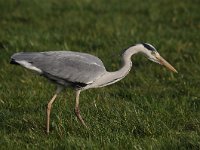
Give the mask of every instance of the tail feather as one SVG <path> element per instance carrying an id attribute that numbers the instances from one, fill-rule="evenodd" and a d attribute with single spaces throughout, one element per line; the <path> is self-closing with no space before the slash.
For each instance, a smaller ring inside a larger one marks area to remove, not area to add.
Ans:
<path id="1" fill-rule="evenodd" d="M 11 56 L 11 59 L 20 60 L 24 60 L 28 61 L 33 59 L 34 57 L 38 55 L 38 53 L 32 52 L 18 52 L 20 53 L 16 53 Z"/>
<path id="2" fill-rule="evenodd" d="M 10 64 L 11 63 L 12 64 L 16 64 L 18 60 L 19 61 L 25 61 L 30 63 L 33 62 L 34 58 L 35 58 L 41 55 L 40 53 L 36 52 L 18 52 L 20 53 L 16 53 L 11 56 Z"/>
<path id="3" fill-rule="evenodd" d="M 11 58 L 10 63 L 11 64 L 19 65 L 20 64 L 16 62 L 15 59 Z"/>
<path id="4" fill-rule="evenodd" d="M 10 64 L 15 64 L 20 65 L 28 69 L 33 70 L 39 73 L 42 73 L 42 70 L 33 65 L 32 62 L 34 58 L 35 57 L 39 54 L 38 53 L 30 52 L 19 52 L 21 53 L 16 53 L 11 56 Z"/>

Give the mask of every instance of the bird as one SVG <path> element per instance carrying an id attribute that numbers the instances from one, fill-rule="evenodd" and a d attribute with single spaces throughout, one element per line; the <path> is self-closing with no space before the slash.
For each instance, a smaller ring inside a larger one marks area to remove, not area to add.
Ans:
<path id="1" fill-rule="evenodd" d="M 56 84 L 57 88 L 55 93 L 48 103 L 46 111 L 46 132 L 49 133 L 50 116 L 52 105 L 56 98 L 59 93 L 64 89 L 68 87 L 72 87 L 75 91 L 76 95 L 75 102 L 75 114 L 81 124 L 87 128 L 87 126 L 82 117 L 80 113 L 79 104 L 79 97 L 81 92 L 88 89 L 104 87 L 116 83 L 122 79 L 130 72 L 132 65 L 131 57 L 136 54 L 140 53 L 147 57 L 149 60 L 164 66 L 173 72 L 178 73 L 176 69 L 164 59 L 152 45 L 148 43 L 139 43 L 126 48 L 122 54 L 122 64 L 120 69 L 116 71 L 111 72 L 107 71 L 102 61 L 97 57 L 93 55 L 86 53 L 71 51 L 57 51 L 35 52 L 20 52 L 16 53 L 11 56 L 10 63 L 13 64 L 20 65 L 28 69 L 32 70 L 36 72 L 40 75 L 46 78 L 55 84 Z"/>

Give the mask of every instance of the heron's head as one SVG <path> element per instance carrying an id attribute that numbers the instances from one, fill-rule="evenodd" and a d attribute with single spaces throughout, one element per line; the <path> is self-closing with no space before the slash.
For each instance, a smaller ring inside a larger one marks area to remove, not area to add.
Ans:
<path id="1" fill-rule="evenodd" d="M 170 64 L 162 57 L 160 55 L 152 45 L 147 43 L 141 43 L 143 44 L 138 44 L 143 47 L 143 52 L 147 57 L 148 59 L 159 64 L 164 66 L 170 70 L 174 72 L 178 73 L 174 67 Z"/>

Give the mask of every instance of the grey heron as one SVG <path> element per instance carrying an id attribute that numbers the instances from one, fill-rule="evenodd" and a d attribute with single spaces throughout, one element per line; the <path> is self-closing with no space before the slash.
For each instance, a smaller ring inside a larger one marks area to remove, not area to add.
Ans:
<path id="1" fill-rule="evenodd" d="M 52 98 L 48 103 L 47 108 L 47 120 L 46 129 L 49 134 L 49 126 L 51 109 L 52 105 L 56 98 L 58 94 L 65 88 L 70 86 L 74 88 L 76 92 L 75 113 L 80 122 L 86 127 L 87 127 L 83 119 L 80 114 L 79 104 L 79 100 L 80 92 L 87 89 L 103 87 L 117 82 L 125 77 L 129 72 L 132 66 L 132 62 L 131 59 L 132 55 L 139 53 L 143 53 L 148 59 L 159 64 L 163 65 L 173 72 L 177 72 L 175 68 L 171 65 L 163 58 L 160 55 L 157 51 L 151 44 L 145 43 L 141 43 L 130 47 L 125 50 L 122 55 L 122 67 L 118 70 L 113 72 L 109 72 L 105 69 L 104 65 L 101 60 L 97 57 L 86 53 L 67 51 L 60 51 L 38 52 L 22 52 L 16 53 L 11 56 L 11 64 L 17 64 L 29 69 L 33 70 L 52 81 L 57 85 L 57 89 L 54 96 Z"/>

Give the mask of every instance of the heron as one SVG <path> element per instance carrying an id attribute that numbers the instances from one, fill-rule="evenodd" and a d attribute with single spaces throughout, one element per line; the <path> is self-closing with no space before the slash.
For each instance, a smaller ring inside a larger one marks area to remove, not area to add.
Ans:
<path id="1" fill-rule="evenodd" d="M 80 113 L 79 104 L 79 97 L 81 92 L 87 89 L 94 88 L 104 87 L 110 85 L 119 81 L 127 75 L 131 69 L 132 65 L 131 57 L 135 54 L 142 53 L 150 60 L 164 66 L 173 72 L 177 72 L 175 68 L 163 58 L 151 44 L 147 43 L 139 43 L 131 46 L 123 51 L 122 56 L 122 66 L 119 70 L 111 72 L 107 71 L 102 61 L 97 57 L 90 54 L 80 52 L 68 51 L 59 51 L 37 52 L 19 52 L 12 55 L 10 63 L 20 65 L 26 68 L 34 71 L 45 77 L 57 85 L 57 88 L 55 93 L 48 103 L 46 111 L 47 116 L 46 121 L 46 132 L 49 133 L 50 116 L 52 105 L 56 98 L 59 93 L 64 89 L 68 87 L 72 87 L 76 91 L 75 106 L 75 112 L 76 116 L 83 126 L 87 127 Z"/>

